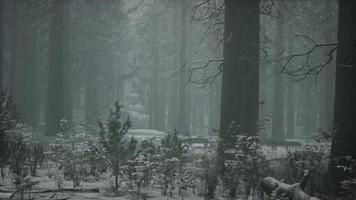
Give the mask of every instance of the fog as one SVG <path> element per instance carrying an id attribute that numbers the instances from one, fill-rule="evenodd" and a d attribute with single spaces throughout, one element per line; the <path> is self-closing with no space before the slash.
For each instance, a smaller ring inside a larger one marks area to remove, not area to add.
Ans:
<path id="1" fill-rule="evenodd" d="M 339 0 L 97 0 L 0 0 L 0 98 L 1 108 L 0 163 L 2 180 L 0 187 L 0 199 L 48 199 L 79 199 L 265 199 L 269 196 L 282 200 L 283 193 L 289 199 L 355 199 L 356 138 L 355 133 L 355 47 L 356 29 L 354 21 L 356 5 L 353 1 Z"/>

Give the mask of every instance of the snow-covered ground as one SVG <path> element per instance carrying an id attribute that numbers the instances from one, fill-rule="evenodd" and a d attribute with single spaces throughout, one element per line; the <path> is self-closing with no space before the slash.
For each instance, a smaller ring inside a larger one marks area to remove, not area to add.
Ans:
<path id="1" fill-rule="evenodd" d="M 31 194 L 30 199 L 41 200 L 49 200 L 47 199 L 57 200 L 61 199 L 62 200 L 66 199 L 75 200 L 120 200 L 137 199 L 137 196 L 133 193 L 122 196 L 114 195 L 110 192 L 108 192 L 112 186 L 110 183 L 110 179 L 104 176 L 103 179 L 95 181 L 82 181 L 77 188 L 99 188 L 100 192 L 99 193 L 83 192 L 59 192 L 53 193 L 53 192 L 37 194 Z M 57 189 L 56 182 L 53 178 L 49 178 L 46 174 L 47 174 L 47 169 L 40 169 L 38 172 L 39 176 L 31 178 L 31 181 L 39 181 L 39 184 L 33 186 L 31 191 L 53 189 Z M 174 193 L 171 199 L 169 196 L 162 196 L 158 187 L 154 187 L 146 190 L 147 199 L 164 200 L 170 199 L 174 200 L 183 198 L 176 192 Z M 7 191 L 14 191 L 15 189 L 11 176 L 7 176 L 2 180 L 0 190 Z M 195 200 L 200 200 L 204 199 L 203 197 L 192 193 L 189 191 L 184 193 L 184 199 Z M 64 181 L 62 188 L 73 188 L 73 185 L 71 181 Z M 8 199 L 12 193 L 0 193 L 0 199 Z M 28 199 L 28 193 L 25 199 Z M 16 197 L 12 199 L 16 199 Z"/>

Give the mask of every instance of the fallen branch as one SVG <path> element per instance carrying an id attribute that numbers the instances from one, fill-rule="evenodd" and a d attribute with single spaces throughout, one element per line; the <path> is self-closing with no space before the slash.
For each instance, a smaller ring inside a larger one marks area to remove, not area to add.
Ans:
<path id="1" fill-rule="evenodd" d="M 266 177 L 268 178 L 263 179 L 261 183 L 261 187 L 266 194 L 270 196 L 283 197 L 288 197 L 288 199 L 293 200 L 319 200 L 318 198 L 314 197 L 312 197 L 303 191 L 306 181 L 307 180 L 303 179 L 302 184 L 298 183 L 296 183 L 292 184 L 292 185 L 281 182 L 276 179 L 271 177 Z"/>

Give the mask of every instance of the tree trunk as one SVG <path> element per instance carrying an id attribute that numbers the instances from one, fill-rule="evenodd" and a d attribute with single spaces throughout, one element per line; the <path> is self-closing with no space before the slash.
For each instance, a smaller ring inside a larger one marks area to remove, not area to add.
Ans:
<path id="1" fill-rule="evenodd" d="M 292 139 L 296 138 L 295 137 L 295 84 L 292 79 L 289 79 L 287 85 L 287 138 Z M 292 38 L 289 38 L 288 48 L 289 54 L 290 55 L 292 55 L 294 53 L 292 41 Z M 289 36 L 293 38 L 293 34 L 292 27 L 289 27 Z"/>
<path id="2" fill-rule="evenodd" d="M 331 148 L 331 161 L 329 167 L 332 177 L 334 188 L 339 189 L 339 182 L 343 180 L 355 178 L 355 173 L 348 173 L 341 168 L 337 167 L 339 165 L 350 166 L 352 162 L 348 157 L 352 158 L 355 162 L 356 158 L 356 133 L 356 92 L 355 88 L 356 82 L 356 25 L 352 19 L 356 19 L 356 1 L 348 0 L 340 0 L 339 5 L 338 32 L 338 48 L 336 60 L 336 73 L 335 96 L 335 105 L 333 125 L 334 125 L 334 135 Z"/>
<path id="3" fill-rule="evenodd" d="M 283 62 L 281 61 L 276 61 L 274 68 L 274 93 L 273 102 L 272 125 L 272 139 L 285 139 L 284 122 L 284 79 L 283 74 L 280 73 L 282 68 Z M 276 28 L 277 32 L 275 41 L 277 44 L 275 51 L 276 57 L 283 57 L 284 39 L 284 17 L 282 13 L 280 19 L 276 19 Z M 277 7 L 281 7 L 278 4 Z"/>
<path id="4" fill-rule="evenodd" d="M 179 92 L 178 111 L 178 115 L 177 120 L 178 118 L 177 127 L 178 133 L 183 135 L 187 135 L 189 130 L 188 129 L 187 111 L 187 107 L 186 103 L 187 101 L 186 92 L 186 72 L 184 71 L 186 68 L 186 14 L 186 10 L 187 0 L 181 0 L 180 3 L 180 41 L 179 62 L 179 87 L 178 94 Z"/>
<path id="5" fill-rule="evenodd" d="M 225 150 L 234 145 L 235 136 L 228 132 L 227 129 L 230 123 L 234 122 L 241 127 L 241 133 L 251 135 L 255 135 L 257 126 L 259 106 L 258 98 L 259 88 L 259 0 L 225 0 L 225 19 L 224 42 L 224 63 L 222 75 L 221 108 L 220 131 L 219 135 L 221 140 L 218 147 L 218 155 L 219 153 L 218 165 L 219 173 L 223 174 L 224 169 L 223 164 L 225 160 Z"/>
<path id="6" fill-rule="evenodd" d="M 9 82 L 8 89 L 10 94 L 15 101 L 16 103 L 16 90 L 17 64 L 18 34 L 18 0 L 13 0 L 11 6 L 11 32 L 10 61 L 10 67 Z"/>
<path id="7" fill-rule="evenodd" d="M 63 59 L 64 49 L 63 32 L 66 27 L 64 25 L 64 8 L 66 1 L 54 1 L 52 7 L 53 11 L 50 24 L 49 37 L 49 64 L 48 81 L 47 104 L 47 122 L 45 132 L 46 135 L 53 136 L 62 130 L 59 124 L 62 119 L 64 119 L 64 90 L 63 86 L 64 82 L 64 72 Z"/>
<path id="8" fill-rule="evenodd" d="M 0 3 L 0 91 L 4 89 L 3 82 L 3 76 L 4 72 L 3 67 L 3 51 L 4 45 L 3 40 L 4 30 L 3 26 L 4 22 L 3 18 L 4 18 L 3 12 L 4 12 L 3 6 L 4 8 L 4 3 L 2 0 Z"/>
<path id="9" fill-rule="evenodd" d="M 26 61 L 22 66 L 22 70 L 25 74 L 24 75 L 24 82 L 21 86 L 23 90 L 21 95 L 24 100 L 21 104 L 22 108 L 21 117 L 24 121 L 26 123 L 31 126 L 36 127 L 39 119 L 39 110 L 38 97 L 39 93 L 38 90 L 38 86 L 37 55 L 37 28 L 35 25 L 31 25 L 30 30 L 28 30 L 32 33 L 28 33 L 29 37 L 28 43 L 28 47 L 24 48 L 27 51 L 23 53 L 26 54 Z"/>
<path id="10" fill-rule="evenodd" d="M 89 43 L 87 47 L 87 54 L 85 57 L 86 74 L 85 109 L 85 121 L 89 124 L 96 124 L 96 121 L 99 116 L 99 81 L 100 63 L 98 62 L 98 58 L 97 54 L 96 49 L 100 48 L 95 30 L 97 29 L 98 22 L 96 20 L 99 18 L 98 13 L 98 7 L 99 9 L 98 1 L 87 1 L 90 10 L 92 11 L 93 15 L 91 16 L 92 24 L 88 24 L 92 30 L 87 39 Z"/>
<path id="11" fill-rule="evenodd" d="M 323 73 L 323 89 L 321 98 L 322 98 L 320 118 L 320 128 L 321 128 L 326 131 L 331 130 L 332 126 L 334 105 L 335 75 L 335 66 L 336 66 L 334 61 L 333 61 L 327 65 Z M 325 43 L 329 43 L 333 42 L 333 35 L 334 29 L 331 30 L 329 26 L 328 28 L 325 29 Z M 332 11 L 332 4 L 331 6 L 332 1 L 330 0 L 326 0 L 325 3 L 325 12 L 329 15 L 331 15 Z"/>
<path id="12" fill-rule="evenodd" d="M 224 65 L 222 77 L 221 113 L 220 131 L 221 138 L 226 139 L 225 130 L 229 124 L 233 121 L 240 125 L 243 132 L 251 135 L 255 134 L 256 125 L 258 120 L 258 85 L 259 71 L 258 67 L 259 53 L 259 0 L 248 1 L 246 0 L 239 1 L 225 0 L 225 32 L 224 55 Z M 245 27 L 243 30 L 241 27 Z"/>

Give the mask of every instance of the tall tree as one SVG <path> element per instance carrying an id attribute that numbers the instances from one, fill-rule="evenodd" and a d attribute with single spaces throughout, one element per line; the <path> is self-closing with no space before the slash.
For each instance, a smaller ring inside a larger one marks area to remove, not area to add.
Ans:
<path id="1" fill-rule="evenodd" d="M 178 77 L 173 75 L 170 82 L 168 110 L 168 128 L 173 132 L 176 127 L 177 129 L 177 123 L 178 95 Z M 171 1 L 174 10 L 173 17 L 173 33 L 172 40 L 174 41 L 172 47 L 174 53 L 172 61 L 172 74 L 173 74 L 177 71 L 178 61 L 178 45 L 176 45 L 176 44 L 178 40 L 178 19 L 179 13 L 177 7 L 177 1 Z"/>
<path id="2" fill-rule="evenodd" d="M 64 12 L 65 6 L 68 2 L 68 0 L 64 0 L 60 1 L 53 1 L 52 8 L 52 15 L 50 24 L 49 37 L 49 50 L 48 69 L 49 67 L 48 76 L 47 106 L 46 117 L 47 121 L 45 133 L 47 135 L 54 135 L 61 131 L 60 120 L 65 119 L 64 110 L 64 98 L 65 94 L 64 87 L 64 68 L 63 61 L 65 48 L 64 50 L 63 32 L 66 28 L 64 24 Z"/>
<path id="3" fill-rule="evenodd" d="M 189 134 L 188 122 L 187 115 L 189 114 L 187 108 L 187 99 L 186 95 L 187 91 L 186 84 L 186 71 L 185 73 L 186 65 L 186 11 L 187 1 L 185 0 L 181 0 L 180 3 L 180 41 L 179 62 L 179 69 L 180 73 L 179 78 L 179 91 L 178 89 L 179 97 L 178 108 L 177 127 L 178 133 L 186 135 Z"/>
<path id="4" fill-rule="evenodd" d="M 10 94 L 15 101 L 16 103 L 16 87 L 17 67 L 17 59 L 18 39 L 18 11 L 18 0 L 13 0 L 15 1 L 11 1 L 11 20 L 10 25 L 11 23 L 11 45 L 10 50 L 11 48 L 10 59 L 10 63 L 9 84 L 8 89 Z"/>
<path id="5" fill-rule="evenodd" d="M 292 139 L 295 137 L 295 84 L 292 79 L 289 79 L 287 83 L 287 128 L 287 135 L 286 133 L 287 138 Z M 289 38 L 288 46 L 288 50 L 290 55 L 293 54 L 293 47 L 292 38 Z M 293 35 L 292 27 L 289 27 L 289 31 L 288 35 L 291 36 Z"/>
<path id="6" fill-rule="evenodd" d="M 256 127 L 258 118 L 259 68 L 259 0 L 243 0 L 239 1 L 229 0 L 225 0 L 225 22 L 224 45 L 224 63 L 222 75 L 221 108 L 220 137 L 223 139 L 230 139 L 225 135 L 227 126 L 233 121 L 237 124 L 241 126 L 241 131 L 250 135 L 256 134 Z"/>
<path id="7" fill-rule="evenodd" d="M 350 0 L 341 0 L 339 4 L 338 31 L 337 42 L 338 40 L 338 48 L 336 60 L 336 71 L 335 94 L 335 105 L 333 125 L 334 125 L 334 135 L 331 148 L 331 153 L 332 161 L 330 164 L 330 168 L 331 172 L 334 176 L 333 177 L 334 184 L 341 184 L 338 182 L 347 178 L 355 178 L 355 173 L 352 173 L 352 177 L 345 177 L 345 171 L 341 168 L 337 166 L 350 164 L 350 158 L 356 161 L 356 133 L 356 92 L 355 88 L 356 82 L 356 25 L 352 19 L 356 19 L 356 1 Z"/>
<path id="8" fill-rule="evenodd" d="M 152 42 L 152 56 L 153 60 L 152 64 L 153 70 L 153 81 L 152 79 L 153 97 L 153 128 L 159 130 L 163 131 L 165 127 L 164 128 L 165 120 L 164 114 L 165 112 L 165 100 L 164 95 L 162 89 L 163 89 L 162 85 L 158 83 L 159 81 L 159 72 L 161 71 L 159 68 L 159 56 L 158 52 L 159 48 L 159 43 L 158 36 L 159 38 L 159 33 L 158 29 L 159 27 L 158 20 L 159 22 L 158 13 L 158 4 L 157 0 L 154 0 L 153 5 L 153 15 L 152 24 L 153 22 L 152 30 L 153 28 L 152 35 L 153 39 Z"/>
<path id="9" fill-rule="evenodd" d="M 333 118 L 334 98 L 334 93 L 335 87 L 334 89 L 335 77 L 335 63 L 333 60 L 332 62 L 328 64 L 323 72 L 323 78 L 322 76 L 323 84 L 322 93 L 320 105 L 322 106 L 320 110 L 321 110 L 320 117 L 319 115 L 320 121 L 320 128 L 327 130 L 331 129 L 332 125 Z M 331 43 L 333 38 L 333 33 L 332 28 L 329 24 L 329 23 L 325 25 L 324 36 L 325 43 Z M 328 17 L 331 18 L 332 12 L 332 1 L 330 0 L 326 0 L 325 3 L 325 13 L 326 11 Z M 334 24 L 335 23 L 330 23 L 330 24 Z"/>
<path id="10" fill-rule="evenodd" d="M 4 88 L 3 85 L 3 54 L 3 37 L 4 33 L 3 24 L 3 16 L 4 8 L 3 10 L 4 4 L 2 0 L 0 3 L 0 91 Z"/>
<path id="11" fill-rule="evenodd" d="M 273 101 L 272 124 L 272 138 L 277 139 L 285 139 L 284 126 L 284 79 L 283 74 L 280 73 L 282 68 L 282 60 L 275 62 L 274 71 L 274 90 Z M 276 46 L 275 53 L 278 57 L 283 52 L 284 44 L 284 14 L 282 13 L 276 20 L 276 40 L 275 38 Z M 277 9 L 280 9 L 281 6 L 277 6 Z M 281 3 L 277 2 L 277 5 Z"/>
<path id="12" fill-rule="evenodd" d="M 87 4 L 92 15 L 90 17 L 91 20 L 85 22 L 89 28 L 90 32 L 87 36 L 86 40 L 89 41 L 86 47 L 86 52 L 84 58 L 84 64 L 86 72 L 85 102 L 85 119 L 88 124 L 95 124 L 99 114 L 99 75 L 101 63 L 98 57 L 99 51 L 103 51 L 101 50 L 102 44 L 99 43 L 99 37 L 101 36 L 100 31 L 97 26 L 99 26 L 100 20 L 98 9 L 102 8 L 101 2 L 97 1 L 86 1 Z"/>
<path id="13" fill-rule="evenodd" d="M 259 28 L 260 24 L 259 11 L 259 0 L 225 0 L 225 16 L 224 39 L 224 47 L 223 52 L 224 62 L 222 74 L 221 97 L 220 132 L 219 131 L 220 142 L 218 146 L 218 157 L 217 166 L 220 174 L 224 174 L 224 163 L 227 158 L 225 150 L 231 148 L 235 141 L 235 131 L 228 131 L 231 123 L 233 122 L 240 127 L 239 133 L 251 135 L 255 135 L 258 121 L 259 111 Z M 229 196 L 236 196 L 236 190 L 232 189 Z"/>

